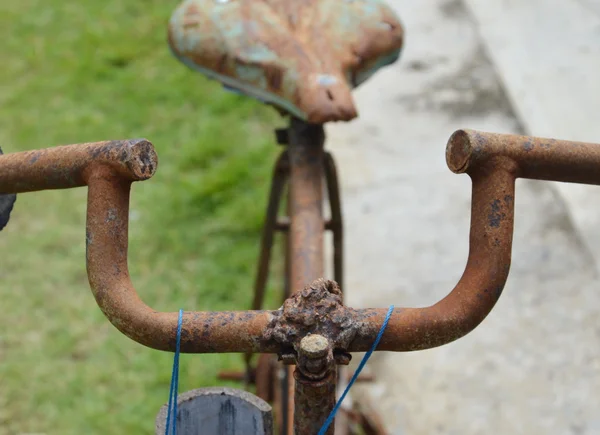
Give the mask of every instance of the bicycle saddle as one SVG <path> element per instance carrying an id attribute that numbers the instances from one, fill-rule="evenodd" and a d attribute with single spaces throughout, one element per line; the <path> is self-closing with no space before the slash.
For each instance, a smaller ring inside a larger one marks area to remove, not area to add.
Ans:
<path id="1" fill-rule="evenodd" d="M 169 44 L 174 55 L 186 65 L 223 84 L 225 88 L 253 97 L 305 121 L 318 124 L 330 121 L 348 121 L 358 116 L 350 91 L 365 81 L 379 69 L 396 61 L 399 56 L 403 40 L 403 29 L 394 12 L 380 0 L 184 0 L 174 12 L 169 22 Z"/>

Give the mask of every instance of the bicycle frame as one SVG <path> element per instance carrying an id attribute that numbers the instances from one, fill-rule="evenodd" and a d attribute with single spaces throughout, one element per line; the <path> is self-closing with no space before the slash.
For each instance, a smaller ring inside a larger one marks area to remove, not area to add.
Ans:
<path id="1" fill-rule="evenodd" d="M 324 151 L 325 134 L 322 125 L 309 124 L 293 119 L 288 129 L 277 131 L 278 144 L 287 146 L 276 162 L 263 233 L 255 291 L 252 308 L 256 310 L 262 307 L 275 231 L 285 232 L 286 266 L 286 298 L 290 296 L 289 288 L 300 290 L 324 274 L 323 235 L 325 230 L 332 230 L 334 246 L 334 277 L 338 283 L 342 280 L 343 267 L 341 206 L 336 168 L 332 156 Z M 287 416 L 292 418 L 279 422 L 284 426 L 282 433 L 293 435 L 292 421 L 301 433 L 317 433 L 316 422 L 323 421 L 334 404 L 330 400 L 335 398 L 335 365 L 331 364 L 326 373 L 327 381 L 310 379 L 298 372 L 294 375 L 292 370 L 288 369 L 289 395 L 281 400 L 287 408 Z M 324 221 L 322 210 L 324 180 L 331 206 L 331 220 Z M 278 212 L 286 181 L 288 185 L 287 218 L 278 219 Z M 256 378 L 257 391 L 260 397 L 267 396 L 268 377 Z M 319 397 L 323 397 L 326 403 L 315 408 L 326 415 L 315 418 L 315 410 L 304 404 L 308 401 L 312 403 Z M 281 359 L 287 364 L 295 364 L 296 357 L 294 348 L 281 353 Z M 334 389 L 333 393 L 323 394 L 323 388 Z M 246 359 L 247 365 L 252 354 L 247 354 Z M 225 378 L 236 375 L 225 373 Z M 295 413 L 294 408 L 304 411 Z"/>
<path id="2" fill-rule="evenodd" d="M 355 309 L 342 305 L 340 289 L 335 282 L 319 279 L 309 282 L 322 274 L 322 231 L 321 198 L 312 198 L 309 189 L 321 190 L 323 151 L 318 144 L 320 127 L 299 125 L 290 129 L 290 176 L 304 181 L 291 191 L 292 218 L 289 235 L 303 242 L 291 246 L 293 293 L 278 311 L 185 312 L 183 320 L 181 350 L 187 353 L 243 352 L 274 353 L 297 364 L 295 418 L 296 433 L 304 433 L 308 418 L 312 427 L 319 427 L 328 412 L 335 399 L 334 376 L 329 376 L 319 384 L 301 382 L 314 366 L 328 367 L 349 361 L 348 352 L 364 352 L 370 347 L 384 319 L 387 309 Z M 600 184 L 600 145 L 585 143 L 459 130 L 450 137 L 446 152 L 448 166 L 454 173 L 467 173 L 472 179 L 472 201 L 469 257 L 464 273 L 455 288 L 440 302 L 425 308 L 396 308 L 377 350 L 410 351 L 440 346 L 460 338 L 478 326 L 491 310 L 502 293 L 510 266 L 514 211 L 515 179 L 522 178 L 591 184 Z M 132 286 L 127 266 L 129 195 L 131 183 L 151 178 L 157 167 L 157 155 L 148 141 L 142 139 L 67 146 L 0 156 L 0 194 L 88 186 L 86 246 L 87 271 L 91 288 L 98 304 L 109 320 L 123 333 L 139 343 L 159 350 L 174 351 L 178 314 L 157 312 L 143 303 Z M 325 354 L 315 359 L 303 339 L 312 334 L 326 338 Z M 306 228 L 321 230 L 306 240 Z M 310 143 L 301 141 L 301 137 L 312 138 Z M 317 397 L 317 391 L 327 395 Z"/>
<path id="3" fill-rule="evenodd" d="M 289 167 L 288 210 L 290 222 L 287 240 L 289 276 L 289 284 L 293 295 L 324 275 L 323 236 L 325 228 L 322 210 L 325 154 L 324 149 L 325 134 L 322 125 L 312 125 L 293 119 L 288 132 L 288 155 Z M 288 435 L 296 433 L 317 433 L 335 404 L 336 367 L 332 358 L 318 369 L 305 372 L 296 368 L 293 374 L 294 385 L 288 369 L 289 388 L 290 394 L 287 401 L 288 408 L 288 416 L 293 416 L 293 427 L 288 424 Z M 299 349 L 289 348 L 281 352 L 284 363 L 293 364 L 298 356 Z M 294 391 L 294 401 L 289 400 Z M 333 434 L 333 427 L 327 432 Z"/>
<path id="4" fill-rule="evenodd" d="M 289 129 L 276 130 L 277 142 L 286 147 L 277 160 L 274 169 L 262 238 L 252 310 L 260 310 L 263 305 L 275 232 L 281 232 L 285 234 L 286 263 L 285 276 L 287 281 L 291 275 L 297 281 L 294 288 L 301 288 L 323 274 L 323 242 L 322 235 L 325 230 L 331 230 L 333 237 L 333 265 L 334 279 L 341 287 L 343 278 L 343 226 L 338 178 L 333 156 L 324 150 L 325 135 L 322 126 L 308 124 L 293 119 Z M 269 386 L 271 381 L 268 376 L 253 375 L 248 370 L 245 380 L 255 379 L 258 396 L 266 400 L 269 396 Z M 278 218 L 278 213 L 286 182 L 289 186 L 287 210 L 288 218 Z M 331 210 L 331 218 L 324 221 L 320 205 L 323 201 L 323 178 Z M 293 415 L 293 383 L 289 386 L 290 396 L 282 400 L 288 407 L 288 415 Z M 289 260 L 295 256 L 306 257 L 311 271 L 307 270 L 307 264 L 302 268 L 298 268 L 299 262 Z M 219 378 L 243 380 L 243 375 L 224 371 Z M 285 282 L 285 299 L 290 296 L 290 283 Z M 253 354 L 246 354 L 247 369 L 250 369 L 250 359 Z M 292 433 L 291 423 L 284 432 Z M 293 353 L 290 357 L 291 364 L 296 360 Z M 292 380 L 292 374 L 290 369 L 287 374 Z"/>

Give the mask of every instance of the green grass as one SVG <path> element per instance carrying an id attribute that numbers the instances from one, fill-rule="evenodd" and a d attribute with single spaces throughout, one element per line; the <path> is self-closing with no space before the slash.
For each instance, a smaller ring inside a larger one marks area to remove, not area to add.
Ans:
<path id="1" fill-rule="evenodd" d="M 222 91 L 220 87 L 185 68 L 170 56 L 166 42 L 166 22 L 177 3 L 160 0 L 44 0 L 1 1 L 0 12 L 0 144 L 5 153 L 81 142 L 144 137 L 154 143 L 159 156 L 159 169 L 154 179 L 134 185 L 132 196 L 133 219 L 130 226 L 130 264 L 133 281 L 145 302 L 162 311 L 246 308 L 249 304 L 271 169 L 277 150 L 272 141 L 272 128 L 282 123 L 271 110 L 252 101 Z M 84 253 L 86 189 L 50 191 L 19 195 L 9 226 L 0 235 L 0 434 L 36 433 L 55 434 L 132 434 L 153 433 L 155 414 L 168 397 L 172 354 L 151 350 L 129 340 L 112 327 L 97 308 L 86 280 Z M 214 378 L 219 369 L 241 367 L 239 355 L 183 355 L 181 364 L 180 391 L 219 383 Z"/>

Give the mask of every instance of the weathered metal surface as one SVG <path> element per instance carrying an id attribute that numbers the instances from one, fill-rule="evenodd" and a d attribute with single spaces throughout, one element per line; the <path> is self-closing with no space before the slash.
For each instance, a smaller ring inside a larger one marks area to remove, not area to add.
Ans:
<path id="1" fill-rule="evenodd" d="M 293 291 L 299 291 L 316 279 L 322 277 L 324 264 L 323 251 L 323 242 L 324 222 L 322 209 L 323 195 L 323 178 L 324 144 L 325 136 L 323 126 L 310 124 L 293 119 L 289 128 L 290 143 L 288 147 L 290 166 L 289 191 L 289 211 L 291 218 L 289 257 L 291 262 L 290 285 Z"/>
<path id="2" fill-rule="evenodd" d="M 145 180 L 153 176 L 157 168 L 157 156 L 151 143 L 144 139 L 112 141 L 62 146 L 38 150 L 8 154 L 0 156 L 0 193 L 18 193 L 52 189 L 63 189 L 83 186 L 87 184 L 86 177 L 93 169 L 102 166 L 108 166 L 124 180 L 133 181 Z"/>
<path id="3" fill-rule="evenodd" d="M 289 218 L 287 216 L 283 217 L 279 217 L 275 225 L 276 230 L 281 232 L 285 232 L 289 231 L 290 227 L 290 222 Z M 335 224 L 330 220 L 328 219 L 324 221 L 324 229 L 329 231 L 330 230 L 334 230 L 334 226 Z"/>
<path id="4" fill-rule="evenodd" d="M 157 157 L 151 142 L 141 139 L 133 140 L 104 142 L 74 145 L 10 154 L 0 156 L 0 193 L 18 193 L 38 190 L 70 188 L 88 185 L 88 205 L 86 238 L 88 275 L 92 291 L 100 307 L 115 326 L 131 338 L 147 346 L 163 350 L 174 350 L 177 313 L 159 313 L 146 306 L 140 299 L 131 283 L 127 266 L 129 192 L 132 181 L 149 179 L 157 169 Z M 258 341 L 270 318 L 269 312 L 253 311 L 249 312 L 185 313 L 182 335 L 182 352 L 232 352 L 262 350 Z"/>
<path id="5" fill-rule="evenodd" d="M 302 337 L 297 350 L 297 367 L 294 375 L 296 380 L 295 393 L 295 414 L 294 425 L 295 433 L 317 433 L 322 426 L 335 404 L 336 374 L 332 343 L 324 336 L 317 334 L 313 334 Z M 333 434 L 335 429 L 330 427 L 327 433 Z"/>
<path id="6" fill-rule="evenodd" d="M 179 395 L 177 399 L 178 410 L 176 418 L 177 434 L 184 435 L 273 435 L 273 420 L 271 407 L 263 400 L 245 391 L 229 388 L 216 387 L 210 388 L 197 389 Z M 155 426 L 155 435 L 165 435 L 168 404 L 165 404 L 158 413 Z"/>
<path id="7" fill-rule="evenodd" d="M 379 69 L 396 61 L 399 56 L 404 36 L 401 24 L 394 11 L 380 0 L 347 1 L 325 0 L 316 1 L 274 0 L 186 0 L 174 11 L 169 24 L 169 44 L 175 56 L 188 66 L 222 83 L 227 87 L 274 105 L 300 119 L 313 123 L 353 119 L 357 114 L 350 90 L 365 81 Z"/>
<path id="8" fill-rule="evenodd" d="M 127 259 L 129 196 L 130 184 L 114 176 L 108 171 L 99 169 L 91 173 L 89 177 L 88 211 L 86 241 L 88 278 L 97 303 L 108 318 L 121 332 L 133 339 L 148 346 L 163 350 L 174 350 L 177 313 L 160 313 L 151 309 L 141 301 L 132 285 L 128 272 Z M 184 313 L 181 346 L 182 352 L 234 352 L 255 350 L 257 346 L 253 337 L 262 330 L 269 317 L 267 312 L 254 311 L 250 312 Z"/>
<path id="9" fill-rule="evenodd" d="M 331 220 L 327 221 L 325 225 L 326 229 L 331 228 L 333 235 L 333 251 L 334 279 L 338 284 L 340 288 L 344 288 L 343 255 L 343 223 L 341 199 L 338 177 L 334 157 L 329 153 L 325 153 L 325 175 L 331 212 Z"/>
<path id="10" fill-rule="evenodd" d="M 319 334 L 331 342 L 332 350 L 339 351 L 348 349 L 355 337 L 362 323 L 357 321 L 358 317 L 355 311 L 343 305 L 342 292 L 334 281 L 318 279 L 287 299 L 281 309 L 273 313 L 272 319 L 264 333 L 263 339 L 265 343 L 278 343 L 284 354 L 288 353 L 293 355 L 292 360 L 297 360 L 298 353 L 302 339 L 310 334 Z"/>
<path id="11" fill-rule="evenodd" d="M 449 144 L 448 159 L 451 168 L 467 170 L 473 181 L 473 193 L 469 258 L 463 276 L 453 291 L 444 299 L 431 307 L 416 309 L 396 309 L 379 346 L 379 350 L 402 351 L 418 350 L 442 345 L 459 338 L 474 329 L 490 312 L 501 293 L 509 271 L 514 209 L 514 184 L 516 176 L 594 183 L 600 182 L 600 173 L 587 163 L 589 158 L 600 167 L 600 148 L 596 145 L 541 141 L 552 146 L 543 146 L 531 138 L 505 137 L 509 141 L 500 147 L 498 136 L 479 133 L 455 134 Z M 205 321 L 208 339 L 201 344 L 184 341 L 183 349 L 192 352 L 244 351 L 250 349 L 263 352 L 281 351 L 303 334 L 316 333 L 328 336 L 327 328 L 317 322 L 306 325 L 296 338 L 286 332 L 275 332 L 276 322 L 271 322 L 266 337 L 258 338 L 270 320 L 290 317 L 312 319 L 319 311 L 318 304 L 321 299 L 308 296 L 298 312 L 294 299 L 302 298 L 296 294 L 281 311 L 218 314 L 203 313 L 186 315 L 183 325 L 191 328 L 187 333 L 192 337 L 198 337 L 198 324 Z M 371 309 L 355 310 L 344 308 L 340 317 L 357 327 L 356 337 L 347 347 L 340 345 L 341 349 L 348 351 L 367 351 L 385 318 L 386 309 Z M 292 237 L 309 237 L 311 233 L 320 234 L 317 220 L 307 210 L 320 208 L 320 201 L 310 201 L 292 193 L 292 203 L 297 202 L 298 212 L 294 214 L 301 224 L 297 232 L 292 231 Z M 314 243 L 315 249 L 307 249 L 308 243 L 298 243 L 304 250 L 291 256 L 294 263 L 293 288 L 300 288 L 297 283 L 306 279 L 322 260 L 311 253 L 320 251 L 320 241 Z M 143 342 L 164 349 L 172 349 L 168 339 L 156 339 L 175 330 L 176 314 L 172 313 L 167 321 L 156 322 L 151 319 L 132 328 L 131 334 L 135 337 L 137 331 L 150 331 L 158 323 L 162 327 L 154 330 L 152 339 L 144 338 Z M 304 182 L 316 178 L 308 172 L 301 172 Z M 234 326 L 235 322 L 227 322 L 226 318 L 242 321 L 240 329 Z M 120 235 L 117 242 L 107 241 L 102 246 L 123 242 L 124 238 Z M 585 151 L 585 157 L 581 159 L 572 149 Z M 293 328 L 286 320 L 276 328 Z M 535 161 L 526 153 L 538 152 Z M 103 204 L 101 210 L 113 208 L 110 204 Z M 211 319 L 221 317 L 224 326 Z M 312 162 L 322 162 L 321 157 L 314 156 Z M 458 141 L 463 136 L 469 139 L 466 149 L 464 140 Z M 497 142 L 487 141 L 480 138 L 497 138 Z M 579 168 L 576 172 L 570 169 L 571 163 Z M 303 216 L 312 216 L 309 220 L 302 221 Z M 466 160 L 461 156 L 465 153 L 470 157 Z M 126 324 L 133 325 L 131 318 L 127 320 Z M 104 269 L 113 269 L 109 263 Z M 160 319 L 162 314 L 152 313 Z M 117 256 L 110 255 L 111 262 Z"/>
<path id="12" fill-rule="evenodd" d="M 441 345 L 459 338 L 477 326 L 491 310 L 501 293 L 509 270 L 514 208 L 514 181 L 517 176 L 530 178 L 600 184 L 600 145 L 459 130 L 449 141 L 447 155 L 449 166 L 456 172 L 467 172 L 473 180 L 473 193 L 469 258 L 464 274 L 454 290 L 444 299 L 431 307 L 416 309 L 396 309 L 379 346 L 380 350 L 401 351 L 418 350 Z M 144 305 L 132 287 L 127 270 L 127 229 L 130 180 L 150 178 L 156 169 L 156 156 L 150 142 L 139 140 L 77 145 L 0 156 L 0 192 L 9 193 L 89 185 L 87 248 L 88 275 L 97 301 L 110 320 L 124 333 L 140 343 L 162 350 L 173 350 L 178 313 L 159 313 Z M 291 191 L 292 219 L 291 243 L 293 288 L 303 288 L 276 311 L 220 312 L 186 312 L 183 318 L 182 352 L 278 352 L 294 350 L 294 343 L 309 333 L 318 333 L 332 339 L 332 331 L 340 330 L 349 337 L 344 321 L 358 327 L 354 340 L 333 338 L 339 348 L 346 351 L 366 351 L 374 339 L 386 313 L 385 309 L 353 309 L 343 306 L 335 284 L 326 283 L 327 293 L 300 284 L 322 274 L 322 236 L 321 199 L 312 198 L 308 192 L 320 191 L 322 173 L 320 169 L 324 157 L 319 146 L 290 146 L 291 176 L 301 180 Z M 299 125 L 316 133 L 318 143 L 322 138 L 319 126 Z M 325 300 L 331 302 L 324 322 L 319 321 Z"/>
<path id="13" fill-rule="evenodd" d="M 298 356 L 297 369 L 301 372 L 303 376 L 309 380 L 322 380 L 328 372 L 334 365 L 333 350 L 327 338 L 319 334 L 310 334 L 301 339 L 298 349 Z"/>
<path id="14" fill-rule="evenodd" d="M 301 365 L 295 372 L 296 411 L 294 418 L 297 433 L 310 433 L 297 428 L 320 427 L 335 401 L 334 370 L 325 370 L 325 380 L 315 378 L 316 366 L 302 358 L 302 339 L 311 334 L 320 334 L 330 343 L 323 367 L 330 367 L 330 350 L 338 364 L 350 361 L 348 352 L 369 350 L 388 309 L 352 309 L 343 305 L 341 291 L 335 282 L 318 279 L 323 273 L 323 252 L 322 180 L 324 176 L 323 127 L 293 120 L 289 130 L 290 228 L 288 232 L 289 286 L 294 292 L 278 311 L 214 312 L 186 312 L 183 318 L 181 350 L 190 353 L 223 352 L 277 352 L 286 363 Z M 469 258 L 463 276 L 450 294 L 433 306 L 419 309 L 396 308 L 377 350 L 400 351 L 421 350 L 445 344 L 464 336 L 480 324 L 494 306 L 502 292 L 510 267 L 514 209 L 515 181 L 517 177 L 595 184 L 600 184 L 600 145 L 460 130 L 450 137 L 446 154 L 449 167 L 456 173 L 468 173 L 473 183 Z M 90 284 L 98 305 L 120 331 L 144 345 L 163 350 L 174 350 L 178 314 L 156 312 L 144 304 L 132 286 L 127 267 L 129 195 L 131 182 L 150 178 L 156 170 L 157 158 L 152 145 L 144 139 L 77 145 L 0 156 L 0 194 L 88 185 L 87 248 L 87 267 Z M 291 397 L 279 397 L 282 408 L 288 406 L 288 418 L 292 415 Z M 290 377 L 281 381 L 290 383 L 289 394 L 295 391 Z"/>
<path id="15" fill-rule="evenodd" d="M 294 120 L 283 136 L 280 132 L 279 137 L 285 136 L 285 144 L 290 145 L 292 152 L 296 157 L 292 163 L 286 150 L 276 165 L 263 235 L 263 240 L 257 278 L 253 308 L 261 308 L 268 269 L 268 263 L 274 230 L 285 231 L 294 234 L 287 244 L 291 250 L 287 252 L 286 258 L 291 258 L 294 254 L 293 250 L 310 259 L 307 270 L 297 270 L 297 275 L 307 273 L 311 276 L 317 276 L 322 273 L 323 264 L 317 264 L 322 256 L 322 232 L 325 228 L 320 202 L 322 198 L 321 187 L 325 159 L 320 163 L 314 159 L 323 154 L 324 133 L 322 127 Z M 295 224 L 296 233 L 292 232 L 292 223 L 289 218 L 277 219 L 277 213 L 283 186 L 291 171 L 294 177 L 290 184 L 290 200 L 288 206 L 290 215 L 298 217 L 298 200 L 308 202 L 313 198 L 313 202 L 305 215 L 306 220 Z M 273 375 L 268 375 L 272 363 L 267 358 L 261 357 L 257 371 L 266 374 L 256 379 L 257 391 L 261 392 L 261 397 L 270 397 L 277 381 Z M 283 403 L 278 403 L 276 413 L 284 434 L 292 430 L 291 419 L 293 387 L 289 386 L 283 390 L 289 393 L 286 403 L 288 407 L 288 414 L 283 417 L 281 411 Z M 296 364 L 296 353 L 279 352 L 284 364 Z M 320 231 L 306 233 L 305 226 L 315 223 L 321 227 Z M 288 278 L 292 278 L 294 272 L 290 269 L 294 263 L 290 261 Z M 299 231 L 304 233 L 306 237 L 298 238 Z M 318 268 L 320 272 L 311 271 L 311 268 Z M 248 363 L 250 354 L 245 357 Z M 315 375 L 307 372 L 308 377 Z M 290 382 L 294 379 L 289 375 Z"/>
<path id="16" fill-rule="evenodd" d="M 456 131 L 450 138 L 446 153 L 448 166 L 456 173 L 471 173 L 492 159 L 505 158 L 512 160 L 517 164 L 517 177 L 522 178 L 587 184 L 600 184 L 600 145 L 596 144 L 525 136 L 480 132 L 466 129 Z"/>
<path id="17" fill-rule="evenodd" d="M 12 193 L 10 194 L 0 194 L 0 231 L 6 226 L 9 220 L 11 212 L 16 201 L 16 195 Z M 4 154 L 3 153 L 1 147 L 0 149 L 0 155 Z"/>
<path id="18" fill-rule="evenodd" d="M 510 268 L 512 234 L 514 214 L 514 185 L 516 177 L 525 178 L 600 185 L 600 145 L 587 143 L 480 132 L 469 130 L 459 130 L 450 137 L 446 152 L 448 165 L 455 173 L 467 173 L 472 179 L 473 187 L 469 257 L 464 274 L 454 290 L 445 299 L 430 307 L 419 309 L 396 309 L 377 350 L 409 351 L 439 346 L 460 338 L 475 328 L 489 313 L 502 292 Z M 376 333 L 375 325 L 382 323 L 387 310 L 357 310 L 363 324 L 350 348 L 351 351 L 365 350 Z"/>
<path id="19" fill-rule="evenodd" d="M 324 222 L 322 206 L 323 200 L 324 158 L 324 149 L 325 133 L 322 125 L 310 124 L 297 119 L 292 119 L 288 131 L 289 142 L 288 147 L 290 170 L 288 201 L 290 220 L 289 240 L 287 256 L 289 260 L 289 277 L 292 296 L 285 301 L 284 306 L 293 307 L 288 301 L 301 299 L 301 289 L 324 275 L 324 257 L 323 252 Z M 294 394 L 296 382 L 290 377 L 291 366 L 288 370 L 288 435 L 293 435 L 291 420 L 296 433 L 306 433 L 298 429 L 304 421 L 315 417 L 305 412 L 305 408 L 299 408 L 292 399 L 302 392 Z M 298 352 L 299 341 L 292 339 L 283 346 L 282 354 L 289 350 Z M 267 331 L 272 331 L 274 339 L 280 331 L 275 327 Z"/>
<path id="20" fill-rule="evenodd" d="M 89 175 L 89 187 L 86 242 L 88 278 L 97 303 L 108 318 L 121 332 L 144 345 L 162 350 L 174 350 L 175 332 L 177 328 L 178 312 L 166 313 L 156 312 L 142 302 L 131 283 L 127 263 L 129 196 L 130 184 L 106 171 L 98 169 Z M 257 341 L 272 316 L 267 311 L 250 311 L 246 312 L 186 312 L 183 316 L 181 343 L 181 351 L 191 353 L 222 352 L 245 352 L 261 350 Z"/>
<path id="21" fill-rule="evenodd" d="M 275 386 L 277 370 L 279 365 L 273 355 L 267 354 L 261 354 L 258 359 L 256 371 L 256 392 L 257 396 L 269 402 L 274 401 L 275 391 Z"/>
<path id="22" fill-rule="evenodd" d="M 305 378 L 297 368 L 294 373 L 295 383 L 295 394 L 294 398 L 295 406 L 295 415 L 294 424 L 295 434 L 317 434 L 323 425 L 329 415 L 335 404 L 336 396 L 336 371 L 334 366 L 333 370 L 328 372 L 326 377 L 317 381 Z M 333 423 L 325 433 L 328 435 L 333 435 L 335 430 Z"/>
<path id="23" fill-rule="evenodd" d="M 515 173 L 516 167 L 512 162 L 500 160 L 485 170 L 477 171 L 471 175 L 473 181 L 469 254 L 465 270 L 459 282 L 449 295 L 434 305 L 426 308 L 396 308 L 379 345 L 377 350 L 412 351 L 426 349 L 446 344 L 463 336 L 475 328 L 489 313 L 502 293 L 509 272 L 513 229 Z M 387 313 L 387 309 L 365 309 L 356 311 L 362 324 L 354 341 L 350 347 L 351 351 L 366 351 L 372 343 Z"/>
<path id="24" fill-rule="evenodd" d="M 258 387 L 258 379 L 260 376 L 259 371 L 260 363 L 258 363 L 257 368 L 252 370 L 249 375 L 243 371 L 223 371 L 219 372 L 218 379 L 232 381 L 242 382 L 248 379 L 250 383 L 256 383 Z M 362 374 L 354 381 L 357 383 L 369 383 L 375 381 L 375 376 L 370 374 Z M 349 372 L 345 378 L 345 383 L 349 382 L 353 375 Z M 272 354 L 261 354 L 260 357 L 271 358 Z M 264 397 L 257 392 L 257 395 L 267 401 L 272 400 Z"/>

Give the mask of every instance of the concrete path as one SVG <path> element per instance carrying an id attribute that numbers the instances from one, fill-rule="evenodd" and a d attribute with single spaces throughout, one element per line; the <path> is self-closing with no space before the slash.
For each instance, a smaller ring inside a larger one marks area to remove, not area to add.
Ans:
<path id="1" fill-rule="evenodd" d="M 407 28 L 406 49 L 400 62 L 377 75 L 355 93 L 361 117 L 355 122 L 328 126 L 330 147 L 337 159 L 342 182 L 346 230 L 346 290 L 351 306 L 425 306 L 437 302 L 453 288 L 463 271 L 467 258 L 471 185 L 468 177 L 451 174 L 444 161 L 445 142 L 454 130 L 466 127 L 490 131 L 524 133 L 530 128 L 514 105 L 519 96 L 506 96 L 505 84 L 488 55 L 488 41 L 481 38 L 473 13 L 459 0 L 391 0 Z M 380 379 L 374 386 L 360 387 L 382 411 L 392 434 L 600 434 L 600 302 L 594 253 L 574 216 L 577 212 L 554 184 L 520 180 L 517 185 L 513 265 L 507 286 L 496 308 L 477 330 L 461 340 L 441 348 L 415 353 L 375 355 L 368 366 Z M 596 219 L 600 214 L 600 205 L 588 202 L 585 207 Z M 577 139 L 565 131 L 562 137 Z"/>

